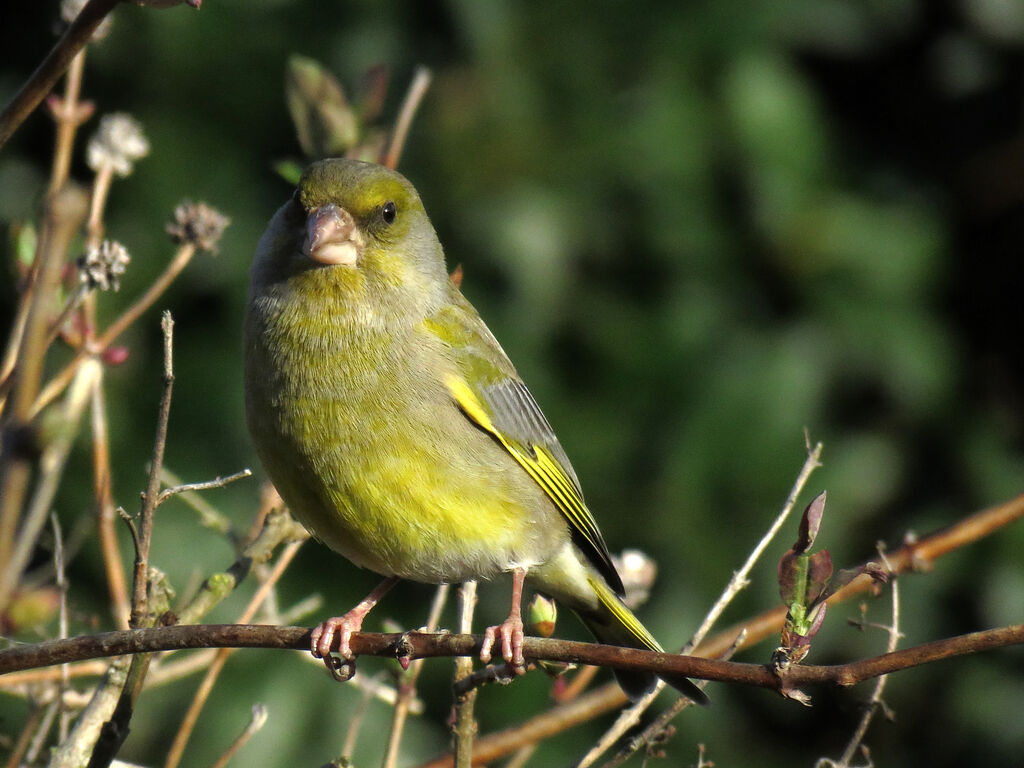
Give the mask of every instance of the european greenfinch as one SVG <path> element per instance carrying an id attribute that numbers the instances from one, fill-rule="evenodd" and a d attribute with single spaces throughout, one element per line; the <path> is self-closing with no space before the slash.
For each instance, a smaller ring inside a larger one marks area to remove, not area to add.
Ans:
<path id="1" fill-rule="evenodd" d="M 494 336 L 447 273 L 441 245 L 415 189 L 403 176 L 382 166 L 346 159 L 327 159 L 305 170 L 293 197 L 274 214 L 255 251 L 245 329 L 245 380 L 247 421 L 263 466 L 295 516 L 321 541 L 356 564 L 388 577 L 371 595 L 344 616 L 328 619 L 313 631 L 312 651 L 337 675 L 354 671 L 349 640 L 373 605 L 399 579 L 442 584 L 513 574 L 512 609 L 504 623 L 487 629 L 481 657 L 486 663 L 496 642 L 507 664 L 523 669 L 523 624 L 519 610 L 524 580 L 576 612 L 600 642 L 661 651 L 659 644 L 620 599 L 623 586 L 569 461 L 549 423 Z M 633 698 L 653 687 L 654 674 L 617 670 L 618 683 Z M 706 702 L 706 696 L 685 677 L 665 679 L 695 701 Z M 331 644 L 338 635 L 341 662 L 331 657 Z"/>

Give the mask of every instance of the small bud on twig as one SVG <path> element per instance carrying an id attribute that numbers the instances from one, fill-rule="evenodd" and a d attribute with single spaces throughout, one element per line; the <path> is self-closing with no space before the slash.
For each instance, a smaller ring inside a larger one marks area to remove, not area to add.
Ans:
<path id="1" fill-rule="evenodd" d="M 90 140 L 87 147 L 87 163 L 91 169 L 98 172 L 103 168 L 109 168 L 118 175 L 123 177 L 129 175 L 133 168 L 134 162 L 148 154 L 150 146 L 139 122 L 126 113 L 113 113 L 103 117 L 96 132 Z"/>
<path id="2" fill-rule="evenodd" d="M 130 261 L 130 257 L 124 246 L 116 241 L 104 240 L 99 247 L 90 247 L 87 253 L 78 260 L 80 281 L 91 289 L 118 291 L 120 286 L 119 279 L 120 275 L 124 274 L 127 265 Z"/>
<path id="3" fill-rule="evenodd" d="M 173 240 L 179 244 L 192 243 L 198 248 L 216 254 L 216 246 L 225 229 L 230 223 L 230 219 L 204 203 L 195 203 L 185 200 L 174 210 L 174 221 L 167 225 L 166 230 Z"/>

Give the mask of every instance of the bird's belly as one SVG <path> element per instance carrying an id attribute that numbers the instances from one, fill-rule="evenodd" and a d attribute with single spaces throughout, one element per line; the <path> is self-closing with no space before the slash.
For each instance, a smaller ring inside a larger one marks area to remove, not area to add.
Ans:
<path id="1" fill-rule="evenodd" d="M 529 567 L 548 561 L 568 540 L 568 527 L 541 490 L 507 454 L 486 436 L 472 429 L 460 436 L 462 443 L 454 456 L 405 441 L 403 450 L 394 450 L 395 441 L 364 440 L 360 445 L 344 443 L 327 452 L 287 450 L 275 457 L 267 456 L 263 460 L 277 487 L 295 515 L 318 539 L 356 564 L 382 574 L 429 583 L 453 582 L 490 578 L 516 567 Z"/>
<path id="2" fill-rule="evenodd" d="M 339 334 L 306 333 L 272 319 L 253 331 L 248 367 L 271 375 L 247 378 L 247 412 L 255 443 L 266 470 L 296 517 L 320 540 L 355 563 L 385 575 L 434 583 L 491 577 L 514 568 L 547 562 L 569 539 L 568 525 L 543 491 L 500 445 L 470 422 L 455 403 L 434 363 L 444 355 L 443 348 L 428 349 L 429 339 L 347 327 Z M 414 355 L 395 356 L 395 348 Z"/>

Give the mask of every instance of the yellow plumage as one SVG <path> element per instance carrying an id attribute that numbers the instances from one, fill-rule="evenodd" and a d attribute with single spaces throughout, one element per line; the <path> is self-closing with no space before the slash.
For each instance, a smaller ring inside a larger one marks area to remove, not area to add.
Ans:
<path id="1" fill-rule="evenodd" d="M 276 213 L 256 250 L 246 324 L 246 404 L 250 430 L 264 466 L 295 515 L 322 541 L 355 563 L 387 576 L 436 583 L 492 578 L 506 571 L 529 575 L 532 585 L 576 611 L 603 642 L 657 649 L 657 643 L 618 598 L 622 586 L 565 452 L 498 342 L 446 274 L 442 250 L 414 188 L 398 174 L 378 166 L 346 160 L 326 160 L 307 169 L 296 196 Z M 317 637 L 329 640 L 337 628 L 343 633 L 342 654 L 376 595 L 346 616 L 326 621 Z M 517 633 L 520 628 L 516 591 L 513 614 L 498 629 L 505 659 L 518 661 Z M 636 695 L 653 683 L 650 675 L 623 673 L 618 677 L 629 694 Z M 704 697 L 688 680 L 671 680 L 693 699 Z"/>

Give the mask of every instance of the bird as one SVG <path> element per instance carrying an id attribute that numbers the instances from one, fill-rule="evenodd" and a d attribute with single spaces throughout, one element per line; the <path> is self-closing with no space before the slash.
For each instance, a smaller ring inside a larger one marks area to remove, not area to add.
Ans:
<path id="1" fill-rule="evenodd" d="M 355 672 L 350 640 L 372 607 L 400 580 L 433 583 L 458 583 L 512 574 L 512 600 L 508 619 L 486 630 L 479 658 L 488 663 L 497 645 L 508 667 L 522 671 L 524 632 L 521 610 L 524 581 L 574 611 L 601 643 L 661 651 L 661 646 L 622 600 L 624 587 L 569 459 L 538 404 L 493 334 L 447 272 L 442 246 L 415 187 L 399 172 L 375 163 L 330 157 L 307 166 L 290 200 L 273 215 L 254 252 L 244 327 L 246 420 L 261 464 L 294 515 L 317 539 L 355 564 L 386 577 L 375 590 L 345 615 L 326 619 L 312 632 L 311 651 L 341 680 Z M 614 670 L 624 693 L 635 700 L 656 685 L 653 672 Z M 686 677 L 666 674 L 662 678 L 694 701 L 705 703 L 708 697 Z M 332 657 L 332 644 L 337 636 L 340 660 Z"/>

